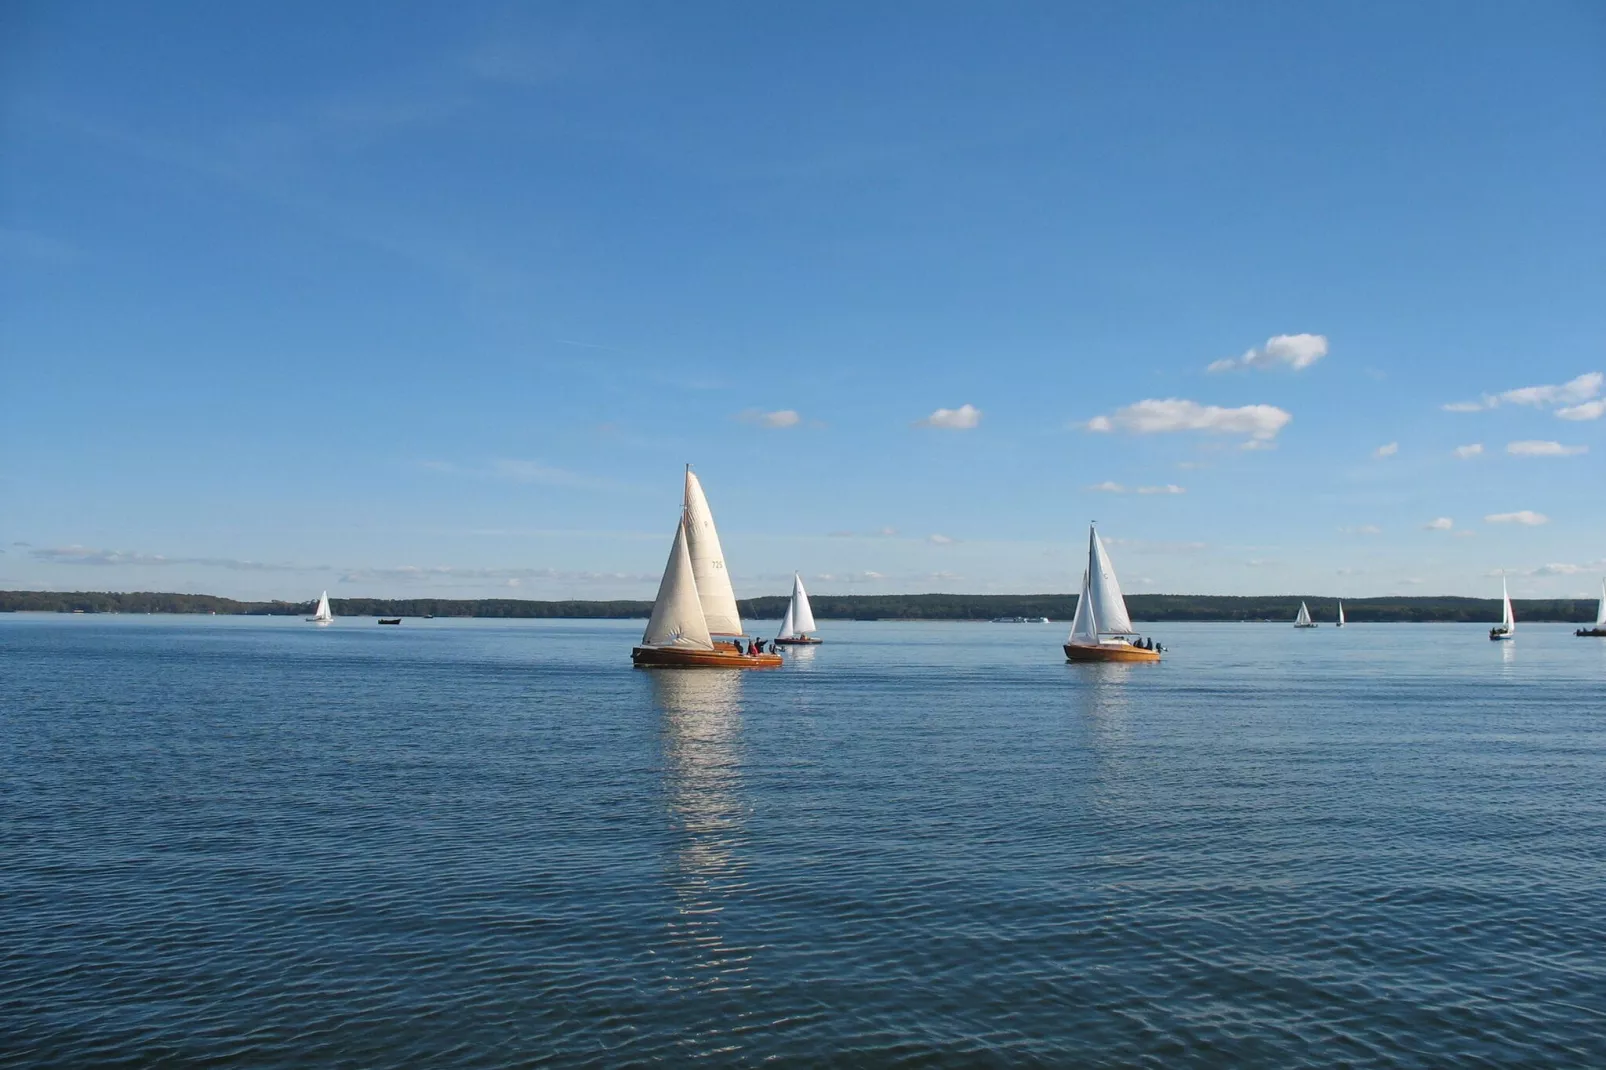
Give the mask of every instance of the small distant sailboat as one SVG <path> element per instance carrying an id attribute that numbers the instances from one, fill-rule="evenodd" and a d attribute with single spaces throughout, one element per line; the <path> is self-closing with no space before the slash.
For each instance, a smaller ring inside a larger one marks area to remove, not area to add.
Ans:
<path id="1" fill-rule="evenodd" d="M 320 596 L 314 615 L 305 619 L 321 626 L 331 624 L 334 619 L 326 590 Z"/>
<path id="2" fill-rule="evenodd" d="M 1306 603 L 1302 601 L 1293 626 L 1296 628 L 1314 628 L 1318 626 L 1313 620 L 1309 611 Z"/>
<path id="3" fill-rule="evenodd" d="M 682 512 L 648 626 L 639 645 L 632 650 L 632 663 L 640 667 L 703 667 L 748 668 L 775 667 L 784 663 L 778 654 L 742 653 L 742 625 L 714 522 L 699 480 L 687 465 Z"/>
<path id="4" fill-rule="evenodd" d="M 1502 592 L 1503 612 L 1501 624 L 1490 629 L 1489 638 L 1494 641 L 1514 640 L 1515 624 L 1514 612 L 1507 587 L 1507 580 L 1502 575 Z"/>
<path id="5" fill-rule="evenodd" d="M 793 592 L 775 643 L 785 645 L 816 645 L 822 643 L 821 639 L 809 635 L 816 627 L 810 604 L 799 574 L 795 572 Z"/>
<path id="6" fill-rule="evenodd" d="M 1582 637 L 1606 637 L 1606 580 L 1603 580 L 1600 600 L 1598 604 L 1596 620 L 1593 627 L 1576 631 L 1574 635 Z"/>
<path id="7" fill-rule="evenodd" d="M 1159 644 L 1139 645 L 1111 562 L 1094 528 L 1090 527 L 1088 566 L 1085 570 L 1077 608 L 1069 637 L 1063 647 L 1067 660 L 1074 662 L 1132 661 L 1159 662 L 1163 648 Z"/>
<path id="8" fill-rule="evenodd" d="M 1340 599 L 1338 602 L 1336 627 L 1340 628 L 1344 627 L 1346 622 L 1344 612 L 1342 601 Z"/>

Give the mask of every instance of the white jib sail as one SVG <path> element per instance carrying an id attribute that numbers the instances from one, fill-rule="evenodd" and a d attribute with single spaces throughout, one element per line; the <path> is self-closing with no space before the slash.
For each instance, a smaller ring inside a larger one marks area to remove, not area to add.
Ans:
<path id="1" fill-rule="evenodd" d="M 315 611 L 314 619 L 320 621 L 333 621 L 333 615 L 328 598 L 327 591 L 323 591 Z"/>
<path id="2" fill-rule="evenodd" d="M 1306 625 L 1311 623 L 1311 617 L 1306 603 L 1302 600 L 1295 622 L 1296 625 Z"/>
<path id="3" fill-rule="evenodd" d="M 688 551 L 691 567 L 708 632 L 719 635 L 742 635 L 743 630 L 723 552 L 708 503 L 696 475 L 688 469 L 685 482 L 684 515 Z"/>
<path id="4" fill-rule="evenodd" d="M 1594 627 L 1598 629 L 1606 628 L 1606 580 L 1602 581 L 1602 592 L 1600 600 L 1598 604 L 1597 615 Z"/>
<path id="5" fill-rule="evenodd" d="M 642 640 L 643 646 L 712 650 L 713 645 L 699 598 L 687 545 L 686 527 L 683 520 L 678 526 L 650 619 Z"/>
<path id="6" fill-rule="evenodd" d="M 1089 590 L 1088 574 L 1085 570 L 1077 607 L 1068 639 L 1068 643 L 1078 645 L 1098 645 L 1097 624 L 1095 617 L 1092 600 Z"/>
<path id="7" fill-rule="evenodd" d="M 797 637 L 797 632 L 795 628 L 793 606 L 789 603 L 782 621 L 777 638 L 788 639 Z"/>
<path id="8" fill-rule="evenodd" d="M 794 587 L 788 611 L 797 634 L 806 635 L 816 630 L 816 625 L 808 598 L 799 574 L 794 572 Z"/>
<path id="9" fill-rule="evenodd" d="M 1508 633 L 1514 633 L 1515 625 L 1514 611 L 1510 599 L 1506 580 L 1502 576 L 1503 608 L 1502 627 Z"/>
<path id="10" fill-rule="evenodd" d="M 1134 631 L 1114 569 L 1095 530 L 1090 528 L 1088 583 L 1097 630 L 1101 634 L 1126 635 Z"/>
<path id="11" fill-rule="evenodd" d="M 1338 603 L 1337 623 L 1341 626 L 1345 624 L 1345 620 L 1343 608 L 1341 600 Z"/>

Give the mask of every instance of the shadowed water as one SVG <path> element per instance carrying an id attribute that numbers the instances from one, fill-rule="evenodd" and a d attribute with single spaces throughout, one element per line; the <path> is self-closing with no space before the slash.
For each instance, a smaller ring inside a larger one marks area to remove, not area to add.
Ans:
<path id="1" fill-rule="evenodd" d="M 1293 1066 L 1606 1065 L 1606 640 L 1575 639 L 1564 626 L 1524 625 L 1515 644 L 1491 644 L 1475 626 L 1155 625 L 1171 652 L 1162 665 L 1067 666 L 1061 625 L 824 623 L 827 642 L 766 673 L 632 671 L 627 660 L 641 622 L 413 621 L 388 629 L 354 618 L 322 630 L 293 619 L 0 616 L 0 1060 L 32 1066 L 228 1063 L 250 1067 L 678 1063 L 697 1055 L 719 1064 Z"/>

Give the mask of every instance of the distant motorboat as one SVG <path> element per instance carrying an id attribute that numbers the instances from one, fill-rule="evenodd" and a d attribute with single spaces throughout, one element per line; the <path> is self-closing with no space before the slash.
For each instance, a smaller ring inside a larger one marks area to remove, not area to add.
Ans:
<path id="1" fill-rule="evenodd" d="M 1070 634 L 1063 648 L 1067 660 L 1074 662 L 1136 661 L 1159 662 L 1162 650 L 1159 644 L 1139 645 L 1111 562 L 1094 528 L 1090 526 L 1088 561 Z"/>
<path id="2" fill-rule="evenodd" d="M 312 622 L 320 626 L 331 624 L 334 619 L 326 590 L 321 595 L 313 616 L 305 619 L 309 622 Z"/>
<path id="3" fill-rule="evenodd" d="M 1606 580 L 1603 580 L 1601 596 L 1598 605 L 1596 619 L 1593 628 L 1580 629 L 1575 632 L 1576 637 L 1606 637 Z"/>
<path id="4" fill-rule="evenodd" d="M 1506 578 L 1502 575 L 1502 595 L 1503 611 L 1501 623 L 1490 630 L 1489 637 L 1492 641 L 1508 641 L 1514 639 L 1515 627 L 1515 617 L 1507 586 Z"/>
<path id="5" fill-rule="evenodd" d="M 819 645 L 823 640 L 809 635 L 816 627 L 810 603 L 799 574 L 795 572 L 793 591 L 778 634 L 774 642 L 783 645 Z"/>
<path id="6" fill-rule="evenodd" d="M 1004 617 L 994 618 L 989 622 L 994 623 L 1051 623 L 1050 619 L 1046 617 L 1026 617 L 1018 616 L 1016 617 Z"/>
<path id="7" fill-rule="evenodd" d="M 377 623 L 381 625 L 399 625 L 401 622 L 401 618 L 379 618 Z"/>
<path id="8" fill-rule="evenodd" d="M 1302 601 L 1293 626 L 1296 628 L 1314 628 L 1318 626 L 1313 620 L 1309 611 L 1306 603 Z"/>

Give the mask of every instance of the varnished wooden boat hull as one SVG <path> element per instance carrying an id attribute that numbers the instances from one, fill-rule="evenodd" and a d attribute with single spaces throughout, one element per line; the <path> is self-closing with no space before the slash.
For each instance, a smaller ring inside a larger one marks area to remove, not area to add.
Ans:
<path id="1" fill-rule="evenodd" d="M 778 645 L 818 645 L 824 641 L 820 639 L 810 637 L 808 638 L 778 638 L 773 641 Z"/>
<path id="2" fill-rule="evenodd" d="M 1161 652 L 1137 647 L 1102 644 L 1098 646 L 1086 646 L 1065 644 L 1063 648 L 1068 661 L 1075 662 L 1160 662 Z"/>
<path id="3" fill-rule="evenodd" d="M 755 655 L 742 654 L 730 649 L 708 651 L 665 648 L 635 647 L 632 652 L 632 663 L 637 667 L 660 668 L 704 668 L 751 669 L 780 667 L 785 662 L 780 655 L 767 653 Z"/>

